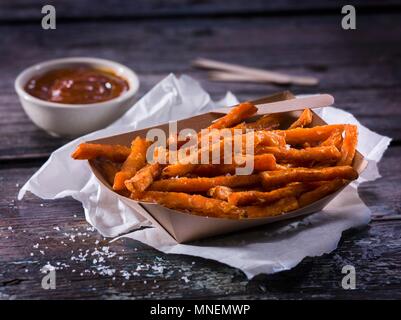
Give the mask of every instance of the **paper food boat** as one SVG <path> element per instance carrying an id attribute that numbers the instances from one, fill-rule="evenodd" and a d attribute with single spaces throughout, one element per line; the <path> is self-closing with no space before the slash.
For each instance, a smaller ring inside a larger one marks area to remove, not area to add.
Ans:
<path id="1" fill-rule="evenodd" d="M 161 232 L 166 232 L 179 243 L 183 243 L 232 232 L 248 228 L 285 220 L 301 217 L 321 210 L 344 189 L 343 188 L 309 205 L 294 211 L 277 216 L 258 218 L 248 218 L 237 220 L 223 218 L 207 217 L 195 215 L 186 212 L 169 209 L 158 204 L 139 202 L 115 193 L 121 200 L 160 228 Z M 90 143 L 130 145 L 134 137 L 139 136 L 145 137 L 148 130 L 154 128 L 160 128 L 168 134 L 168 124 L 165 124 L 144 129 L 121 134 L 91 141 Z M 217 112 L 212 112 L 196 116 L 178 121 L 178 130 L 185 128 L 191 128 L 197 131 L 207 127 L 211 122 L 224 115 L 224 110 Z M 267 110 L 271 102 L 291 98 L 288 93 L 284 93 L 266 97 L 253 101 L 259 108 L 259 104 L 268 103 Z M 354 159 L 353 166 L 359 174 L 366 168 L 366 162 L 361 154 L 357 151 Z M 114 192 L 111 186 L 98 170 L 92 161 L 89 161 L 91 169 L 99 181 L 106 187 Z M 290 124 L 298 118 L 302 111 L 289 111 L 282 113 L 284 121 Z M 326 124 L 317 114 L 313 112 L 313 121 L 311 126 L 323 125 Z M 261 106 L 259 114 L 267 114 L 266 109 Z"/>

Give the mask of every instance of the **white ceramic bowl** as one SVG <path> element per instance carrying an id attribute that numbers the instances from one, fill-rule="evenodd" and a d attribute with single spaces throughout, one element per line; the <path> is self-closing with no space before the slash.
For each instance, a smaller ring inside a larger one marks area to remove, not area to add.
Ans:
<path id="1" fill-rule="evenodd" d="M 26 113 L 35 124 L 53 136 L 66 136 L 75 137 L 104 128 L 124 114 L 134 103 L 139 86 L 139 80 L 136 74 L 132 70 L 125 66 L 115 62 L 102 59 L 82 57 L 76 57 L 51 60 L 37 64 L 26 69 L 18 75 L 15 81 L 15 89 L 18 95 L 23 108 Z M 64 104 L 51 102 L 39 99 L 29 94 L 24 90 L 24 86 L 32 77 L 46 72 L 53 69 L 68 67 L 82 65 L 98 68 L 107 68 L 113 70 L 115 74 L 127 80 L 129 85 L 129 89 L 121 95 L 113 99 L 103 102 L 87 104 Z"/>

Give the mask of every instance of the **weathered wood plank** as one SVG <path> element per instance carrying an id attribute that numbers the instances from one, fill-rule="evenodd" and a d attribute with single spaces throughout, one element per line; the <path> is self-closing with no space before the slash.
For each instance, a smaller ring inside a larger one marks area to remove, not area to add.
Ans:
<path id="1" fill-rule="evenodd" d="M 29 195 L 21 202 L 15 202 L 17 190 L 37 168 L 0 169 L 0 216 L 0 298 L 46 298 L 55 299 L 78 298 L 82 299 L 105 298 L 109 299 L 124 298 L 156 298 L 160 299 L 175 298 L 293 298 L 401 298 L 401 272 L 399 267 L 401 236 L 401 221 L 374 222 L 362 230 L 347 232 L 339 246 L 332 254 L 306 259 L 293 270 L 270 276 L 262 275 L 250 281 L 239 271 L 214 261 L 178 255 L 166 255 L 134 241 L 122 240 L 110 244 L 95 232 L 87 228 L 79 203 L 70 199 L 62 199 L 55 201 L 45 201 Z M 387 152 L 380 166 L 382 179 L 362 185 L 360 194 L 375 214 L 400 214 L 401 191 L 399 187 L 401 173 L 395 169 L 401 156 L 401 147 L 394 147 Z M 48 262 L 62 269 L 57 271 L 57 290 L 43 290 L 40 285 L 42 276 L 40 269 Z M 357 273 L 357 290 L 342 290 L 340 283 L 342 277 L 341 268 L 347 264 L 355 265 Z M 116 253 L 114 257 L 92 255 L 96 247 L 102 252 L 102 246 L 109 246 L 109 252 Z M 115 272 L 111 276 L 101 275 L 94 265 L 104 265 Z M 83 261 L 70 260 L 72 256 L 84 255 L 87 249 L 89 254 Z M 139 272 L 125 280 L 126 272 Z M 106 261 L 99 264 L 100 256 Z M 76 236 L 73 243 L 71 234 Z"/>
<path id="2" fill-rule="evenodd" d="M 30 19 L 38 19 L 42 18 L 41 9 L 44 4 L 50 4 L 54 5 L 57 11 L 57 16 L 59 19 L 120 18 L 165 17 L 204 16 L 208 16 L 264 14 L 282 14 L 301 13 L 305 14 L 328 12 L 336 12 L 340 15 L 341 7 L 345 4 L 341 1 L 323 1 L 311 0 L 303 1 L 289 0 L 276 2 L 259 0 L 254 0 L 250 2 L 245 2 L 237 0 L 231 0 L 229 5 L 223 2 L 214 0 L 204 1 L 177 1 L 145 0 L 136 1 L 110 0 L 102 1 L 102 5 L 94 5 L 90 0 L 59 0 L 55 1 L 41 0 L 19 0 L 3 3 L 0 13 L 0 21 L 22 21 Z M 347 3 L 352 4 L 362 11 L 370 9 L 389 9 L 398 8 L 399 2 L 395 0 L 378 1 L 378 0 L 355 0 Z"/>
<path id="3" fill-rule="evenodd" d="M 216 21 L 212 19 L 163 21 L 148 21 L 112 23 L 102 23 L 102 28 L 96 23 L 89 23 L 60 24 L 57 30 L 45 31 L 36 23 L 14 26 L 1 26 L 4 70 L 2 74 L 4 78 L 15 75 L 27 65 L 43 60 L 63 56 L 96 54 L 101 57 L 115 59 L 132 67 L 140 73 L 152 73 L 183 72 L 188 70 L 190 61 L 194 58 L 206 54 L 208 57 L 285 71 L 300 72 L 315 72 L 317 77 L 321 72 L 326 78 L 339 67 L 346 68 L 351 65 L 360 68 L 377 67 L 376 71 L 382 67 L 399 66 L 396 61 L 400 51 L 397 40 L 401 31 L 398 14 L 363 16 L 358 18 L 358 29 L 351 32 L 343 30 L 340 25 L 341 17 L 306 17 L 234 19 L 224 19 Z M 393 70 L 389 75 L 381 74 L 385 79 L 372 77 L 358 71 L 357 75 L 342 73 L 344 77 L 343 85 L 364 87 L 374 85 L 395 85 L 394 77 L 398 70 Z M 0 90 L 6 90 L 13 79 L 1 83 Z M 359 82 L 347 83 L 349 79 L 358 77 Z M 338 81 L 337 86 L 342 84 Z"/>
<path id="4" fill-rule="evenodd" d="M 398 14 L 358 18 L 358 30 L 350 32 L 343 31 L 339 26 L 339 17 L 325 17 L 255 18 L 251 19 L 197 20 L 103 23 L 101 28 L 95 23 L 60 24 L 56 31 L 42 31 L 39 25 L 0 26 L 2 53 L 2 70 L 0 77 L 0 158 L 5 159 L 16 157 L 46 157 L 53 150 L 64 143 L 66 139 L 55 139 L 36 129 L 23 112 L 13 89 L 13 82 L 19 71 L 38 61 L 65 56 L 96 56 L 113 59 L 126 64 L 138 72 L 141 79 L 140 95 L 144 94 L 158 81 L 170 72 L 189 74 L 200 80 L 203 86 L 216 98 L 220 98 L 229 89 L 243 99 L 247 99 L 268 94 L 283 89 L 276 86 L 235 83 L 222 83 L 208 82 L 206 72 L 192 69 L 189 62 L 198 55 L 258 67 L 265 67 L 297 74 L 309 74 L 321 78 L 321 85 L 315 88 L 290 87 L 295 93 L 316 92 L 334 93 L 339 106 L 343 106 L 352 112 L 366 125 L 372 129 L 400 140 L 401 132 L 397 129 L 401 116 L 395 97 L 400 95 L 401 66 L 398 58 L 401 54 L 401 48 L 398 44 L 401 27 L 397 19 L 401 18 Z"/>

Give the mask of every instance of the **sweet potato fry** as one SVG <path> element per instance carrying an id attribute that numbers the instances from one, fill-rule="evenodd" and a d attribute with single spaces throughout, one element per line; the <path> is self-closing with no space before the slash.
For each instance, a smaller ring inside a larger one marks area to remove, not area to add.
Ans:
<path id="1" fill-rule="evenodd" d="M 303 110 L 303 111 L 299 118 L 289 127 L 289 129 L 300 128 L 306 127 L 306 126 L 310 125 L 313 119 L 313 115 L 310 109 L 307 108 Z"/>
<path id="2" fill-rule="evenodd" d="M 287 170 L 289 168 L 294 167 L 294 165 L 286 163 L 284 164 L 277 164 L 276 162 L 276 169 L 274 170 Z"/>
<path id="3" fill-rule="evenodd" d="M 209 126 L 207 129 L 211 130 L 212 129 L 218 129 L 229 128 L 237 124 L 256 113 L 257 109 L 252 103 L 248 102 L 244 102 L 233 108 L 232 108 L 228 114 L 220 118 Z"/>
<path id="4" fill-rule="evenodd" d="M 114 180 L 113 189 L 116 190 L 121 190 L 125 188 L 124 182 L 134 176 L 138 170 L 145 166 L 146 162 L 146 151 L 149 145 L 149 141 L 148 143 L 144 138 L 136 137 L 132 143 L 131 150 L 130 154 L 123 164 L 120 171 L 116 175 Z"/>
<path id="5" fill-rule="evenodd" d="M 246 211 L 221 200 L 209 198 L 199 195 L 190 195 L 185 193 L 173 192 L 164 192 L 146 191 L 139 200 L 147 202 L 154 202 L 172 209 L 183 210 L 188 210 L 197 215 L 213 217 L 236 219 L 242 218 L 246 215 Z"/>
<path id="6" fill-rule="evenodd" d="M 270 205 L 264 206 L 252 206 L 244 207 L 247 213 L 247 218 L 260 218 L 264 217 L 275 216 L 298 209 L 299 205 L 297 199 L 294 197 L 287 197 L 280 200 Z"/>
<path id="7" fill-rule="evenodd" d="M 193 171 L 196 167 L 201 161 L 202 154 L 209 154 L 209 160 L 212 159 L 214 154 L 219 154 L 221 157 L 224 153 L 224 149 L 226 144 L 232 144 L 233 140 L 231 139 L 224 139 L 214 143 L 201 148 L 196 152 L 194 152 L 184 157 L 177 162 L 169 165 L 164 168 L 162 172 L 162 177 L 168 177 L 183 176 Z"/>
<path id="8" fill-rule="evenodd" d="M 331 135 L 334 130 L 343 130 L 344 125 L 338 124 L 333 125 L 328 125 L 318 126 L 311 128 L 298 128 L 286 130 L 275 130 L 271 132 L 273 132 L 284 135 L 286 140 L 287 144 L 294 145 L 300 145 L 306 142 L 312 143 L 316 142 L 320 142 L 326 139 Z"/>
<path id="9" fill-rule="evenodd" d="M 342 141 L 342 134 L 343 130 L 334 130 L 330 136 L 319 145 L 322 146 L 333 146 L 333 145 L 339 150 L 341 149 Z"/>
<path id="10" fill-rule="evenodd" d="M 217 186 L 208 190 L 208 195 L 216 199 L 227 201 L 228 197 L 233 191 L 231 188 L 224 186 Z"/>
<path id="11" fill-rule="evenodd" d="M 283 146 L 286 144 L 285 137 L 285 132 L 282 130 L 275 130 L 275 131 L 263 129 L 257 130 L 250 128 L 243 129 L 234 127 L 234 128 L 225 129 L 214 131 L 214 134 L 220 135 L 220 136 L 225 138 L 227 144 L 231 142 L 235 139 L 239 139 L 241 135 L 242 143 L 245 144 L 247 139 L 253 139 L 254 146 L 260 144 L 270 146 Z M 198 141 L 203 141 L 212 135 L 209 133 L 204 136 L 200 136 L 199 139 L 204 139 Z M 222 133 L 227 133 L 231 134 L 228 137 Z M 236 141 L 241 141 L 240 139 Z"/>
<path id="12" fill-rule="evenodd" d="M 200 164 L 202 165 L 197 165 L 192 172 L 192 174 L 193 174 L 200 177 L 211 177 L 225 175 L 228 173 L 233 175 L 233 170 L 236 170 L 230 165 L 222 165 L 204 164 Z"/>
<path id="13" fill-rule="evenodd" d="M 270 115 L 265 115 L 261 117 L 257 120 L 253 122 L 249 122 L 247 123 L 245 122 L 241 123 L 234 127 L 236 129 L 241 129 L 266 130 L 270 130 L 278 128 L 280 126 L 282 115 L 278 114 L 268 114 Z"/>
<path id="14" fill-rule="evenodd" d="M 161 173 L 161 165 L 157 162 L 152 164 L 148 164 L 137 172 L 131 179 L 125 181 L 125 185 L 128 190 L 132 192 L 142 192 L 146 190 L 154 181 Z"/>
<path id="15" fill-rule="evenodd" d="M 253 115 L 257 112 L 257 108 L 253 104 L 249 102 L 244 102 L 231 109 L 228 114 L 218 119 L 205 129 L 200 131 L 198 134 L 198 146 L 200 146 L 202 139 L 206 139 L 212 131 L 224 129 L 231 128 L 240 123 L 240 122 Z M 175 142 L 170 139 L 169 141 Z"/>
<path id="16" fill-rule="evenodd" d="M 328 163 L 336 162 L 341 158 L 341 154 L 335 146 L 325 146 L 321 147 L 314 147 L 303 149 L 286 148 L 270 147 L 263 147 L 257 148 L 256 154 L 273 154 L 277 161 L 284 163 L 291 163 L 300 164 L 322 162 L 330 162 Z"/>
<path id="17" fill-rule="evenodd" d="M 285 134 L 282 134 L 282 132 L 278 131 L 275 132 L 266 130 L 263 130 L 259 131 L 255 131 L 255 140 L 254 145 L 256 146 L 260 145 L 265 146 L 270 146 L 283 147 L 286 145 Z"/>
<path id="18" fill-rule="evenodd" d="M 355 155 L 358 138 L 357 139 L 358 133 L 357 126 L 353 125 L 346 125 L 345 130 L 345 135 L 342 146 L 341 147 L 341 158 L 338 163 L 338 165 L 351 165 L 353 161 Z"/>
<path id="19" fill-rule="evenodd" d="M 358 176 L 357 171 L 350 166 L 336 166 L 338 167 L 314 168 L 290 168 L 286 170 L 272 171 L 265 171 L 260 173 L 262 183 L 265 189 L 269 189 L 276 186 L 280 185 L 284 185 L 293 182 L 323 181 L 327 180 L 340 179 L 355 180 Z"/>
<path id="20" fill-rule="evenodd" d="M 148 190 L 153 191 L 183 192 L 189 193 L 202 192 L 206 192 L 210 189 L 217 186 L 237 187 L 253 185 L 258 184 L 261 178 L 257 175 L 245 175 L 241 176 L 221 176 L 209 178 L 204 177 L 196 178 L 177 178 L 160 180 L 156 181 L 150 186 Z"/>
<path id="21" fill-rule="evenodd" d="M 90 160 L 98 158 L 105 158 L 111 161 L 116 162 L 124 162 L 129 155 L 132 150 L 128 147 L 120 145 L 95 144 L 91 143 L 81 143 L 72 154 L 71 157 L 77 160 Z"/>
<path id="22" fill-rule="evenodd" d="M 257 156 L 249 155 L 245 155 L 241 156 L 240 162 L 238 158 L 233 159 L 233 164 L 203 164 L 197 165 L 195 169 L 191 172 L 199 176 L 204 176 L 209 177 L 228 174 L 235 174 L 237 168 L 241 168 L 246 165 L 254 167 L 252 172 L 261 171 L 276 170 L 276 164 L 275 157 L 271 154 L 265 153 L 267 154 L 255 155 Z"/>
<path id="23" fill-rule="evenodd" d="M 249 163 L 253 161 L 253 166 L 255 171 L 264 171 L 275 170 L 276 166 L 276 160 L 274 156 L 274 155 L 266 153 L 266 154 L 255 155 L 255 156 L 251 155 L 247 155 L 241 156 L 241 161 L 238 161 L 240 162 L 234 164 L 235 167 L 242 167 L 244 163 Z"/>
<path id="24" fill-rule="evenodd" d="M 299 203 L 300 207 L 303 207 L 312 203 L 334 192 L 339 189 L 346 184 L 346 181 L 341 179 L 335 179 L 335 180 L 322 183 L 320 186 L 315 189 L 314 190 L 303 193 L 299 198 Z"/>
<path id="25" fill-rule="evenodd" d="M 232 192 L 227 194 L 227 201 L 232 204 L 238 206 L 243 206 L 251 204 L 267 204 L 275 202 L 283 198 L 298 196 L 302 193 L 310 189 L 307 184 L 301 183 L 294 183 L 282 188 L 276 189 L 269 192 L 257 191 L 252 191 Z"/>
<path id="26" fill-rule="evenodd" d="M 94 162 L 95 167 L 99 170 L 108 183 L 112 186 L 114 182 L 114 178 L 116 174 L 120 169 L 121 168 L 121 164 L 113 162 L 109 160 L 105 159 L 95 159 Z"/>

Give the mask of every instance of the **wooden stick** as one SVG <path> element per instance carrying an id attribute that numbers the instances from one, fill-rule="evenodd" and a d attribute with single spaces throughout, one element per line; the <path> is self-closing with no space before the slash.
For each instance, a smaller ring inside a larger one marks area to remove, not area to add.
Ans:
<path id="1" fill-rule="evenodd" d="M 293 76 L 282 73 L 259 69 L 242 66 L 239 65 L 226 63 L 208 59 L 199 58 L 193 61 L 193 66 L 202 68 L 211 69 L 222 70 L 227 72 L 214 73 L 214 76 L 222 78 L 226 81 L 237 78 L 233 81 L 239 81 L 237 80 L 243 81 L 246 79 L 253 79 L 257 81 L 271 82 L 281 84 L 294 84 L 308 86 L 314 86 L 319 82 L 317 78 L 302 76 Z"/>
<path id="2" fill-rule="evenodd" d="M 286 112 L 292 111 L 303 110 L 307 107 L 307 108 L 311 109 L 330 106 L 334 103 L 334 97 L 328 94 L 316 94 L 318 95 L 306 96 L 282 101 L 266 103 L 258 104 L 256 106 L 258 110 L 257 114 L 266 114 Z M 223 108 L 213 110 L 213 112 L 227 113 L 231 109 Z"/>

